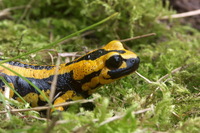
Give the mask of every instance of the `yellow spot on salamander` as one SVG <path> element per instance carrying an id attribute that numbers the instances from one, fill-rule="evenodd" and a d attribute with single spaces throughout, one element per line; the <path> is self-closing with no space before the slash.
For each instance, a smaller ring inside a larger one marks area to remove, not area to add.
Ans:
<path id="1" fill-rule="evenodd" d="M 46 93 L 43 89 L 42 92 L 44 94 L 45 94 L 46 97 L 49 97 L 50 91 L 51 90 L 47 90 Z M 46 101 L 46 100 L 40 93 L 39 97 L 41 101 Z"/>
<path id="2" fill-rule="evenodd" d="M 75 92 L 73 91 L 67 91 L 67 92 L 63 94 L 63 95 L 59 97 L 54 101 L 54 105 L 62 103 L 67 102 L 67 100 L 72 100 L 72 96 L 73 98 L 75 96 Z M 59 110 L 62 111 L 65 109 L 62 107 L 56 107 L 55 110 Z"/>
<path id="3" fill-rule="evenodd" d="M 32 107 L 34 107 L 38 106 L 37 102 L 38 104 L 38 94 L 32 92 L 23 97 L 24 100 L 31 104 Z M 22 101 L 19 97 L 17 100 L 21 102 Z"/>

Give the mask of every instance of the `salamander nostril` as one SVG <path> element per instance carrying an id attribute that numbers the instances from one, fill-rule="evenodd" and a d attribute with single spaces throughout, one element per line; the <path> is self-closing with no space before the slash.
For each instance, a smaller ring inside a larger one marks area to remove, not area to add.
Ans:
<path id="1" fill-rule="evenodd" d="M 130 59 L 132 60 L 130 62 L 134 64 L 139 64 L 140 60 L 138 56 L 137 58 Z"/>
<path id="2" fill-rule="evenodd" d="M 133 59 L 132 58 L 131 63 L 135 63 L 135 59 Z"/>
<path id="3" fill-rule="evenodd" d="M 138 57 L 136 58 L 135 59 L 135 63 L 139 64 L 140 62 L 140 58 Z"/>

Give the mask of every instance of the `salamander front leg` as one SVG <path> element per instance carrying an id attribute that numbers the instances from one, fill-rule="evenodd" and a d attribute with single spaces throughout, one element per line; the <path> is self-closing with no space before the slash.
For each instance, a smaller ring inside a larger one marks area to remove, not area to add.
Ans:
<path id="1" fill-rule="evenodd" d="M 83 99 L 83 97 L 81 96 L 77 96 L 77 95 L 74 91 L 70 90 L 66 92 L 62 95 L 55 99 L 54 103 L 52 104 L 55 105 L 69 101 L 71 101 Z M 50 111 L 52 112 L 56 110 L 59 111 L 64 111 L 64 109 L 61 105 L 60 107 L 56 107 Z"/>

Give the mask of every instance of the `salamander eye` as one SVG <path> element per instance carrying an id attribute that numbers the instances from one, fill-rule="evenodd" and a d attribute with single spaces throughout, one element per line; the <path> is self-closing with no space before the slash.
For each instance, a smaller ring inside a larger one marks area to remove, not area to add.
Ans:
<path id="1" fill-rule="evenodd" d="M 107 60 L 105 64 L 108 69 L 116 69 L 120 67 L 123 61 L 122 57 L 119 55 L 116 55 L 112 56 Z"/>

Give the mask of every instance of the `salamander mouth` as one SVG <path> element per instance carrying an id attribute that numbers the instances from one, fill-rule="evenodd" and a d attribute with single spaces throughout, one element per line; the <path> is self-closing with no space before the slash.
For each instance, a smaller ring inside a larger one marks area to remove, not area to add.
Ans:
<path id="1" fill-rule="evenodd" d="M 127 59 L 125 61 L 127 65 L 127 66 L 126 68 L 122 68 L 113 70 L 111 70 L 107 73 L 111 76 L 111 79 L 116 79 L 122 77 L 131 73 L 138 69 L 140 61 L 139 57 L 135 58 Z"/>

